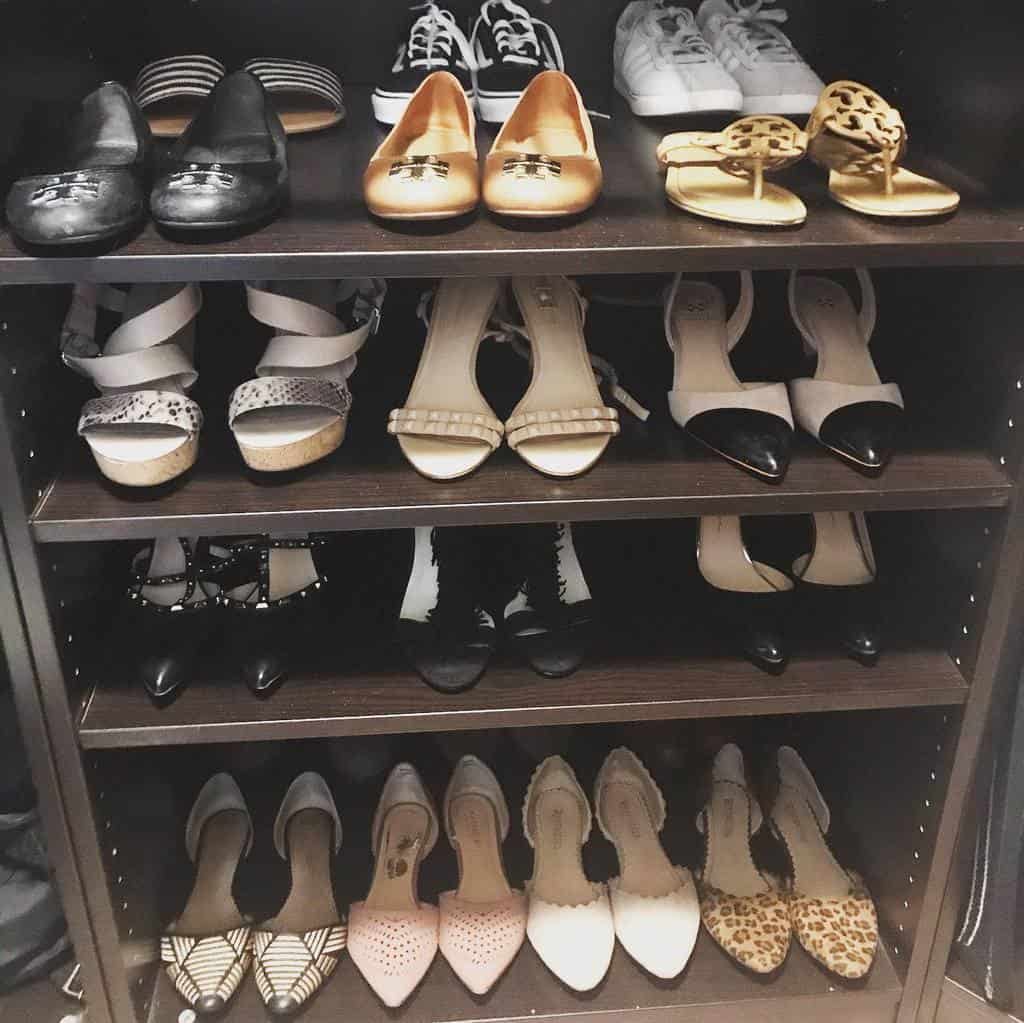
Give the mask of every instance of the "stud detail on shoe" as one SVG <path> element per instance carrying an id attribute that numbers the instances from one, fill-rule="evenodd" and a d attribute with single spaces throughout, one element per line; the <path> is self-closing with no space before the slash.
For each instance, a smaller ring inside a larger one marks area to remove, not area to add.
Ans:
<path id="1" fill-rule="evenodd" d="M 502 170 L 503 174 L 521 179 L 530 178 L 542 180 L 561 176 L 561 162 L 540 154 L 517 154 L 516 156 L 505 159 Z"/>
<path id="2" fill-rule="evenodd" d="M 424 156 L 411 156 L 393 163 L 389 171 L 389 176 L 398 178 L 404 182 L 416 182 L 448 178 L 450 168 L 450 164 L 434 156 L 426 155 Z"/>
<path id="3" fill-rule="evenodd" d="M 173 173 L 168 180 L 167 188 L 172 189 L 202 192 L 213 192 L 226 190 L 235 187 L 235 175 L 224 171 L 220 163 L 205 164 L 191 163 L 186 170 Z"/>
<path id="4" fill-rule="evenodd" d="M 34 205 L 74 205 L 85 199 L 95 199 L 99 197 L 100 181 L 96 178 L 81 172 L 59 174 L 50 179 L 32 194 L 31 201 Z"/>

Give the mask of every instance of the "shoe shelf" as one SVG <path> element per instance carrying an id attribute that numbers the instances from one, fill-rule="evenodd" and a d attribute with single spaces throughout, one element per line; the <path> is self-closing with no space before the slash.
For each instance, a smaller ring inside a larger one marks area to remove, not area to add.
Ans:
<path id="1" fill-rule="evenodd" d="M 368 88 L 346 87 L 347 121 L 340 130 L 290 139 L 291 200 L 288 209 L 271 223 L 245 235 L 178 240 L 162 236 L 151 223 L 118 247 L 83 256 L 22 251 L 6 231 L 0 232 L 0 278 L 9 284 L 91 281 L 121 282 L 366 276 L 511 275 L 522 272 L 564 274 L 630 273 L 751 269 L 868 266 L 942 266 L 1024 264 L 1024 205 L 1003 205 L 915 145 L 913 168 L 933 173 L 962 190 L 965 200 L 954 218 L 926 224 L 876 222 L 840 207 L 828 197 L 824 172 L 809 165 L 798 166 L 778 178 L 803 197 L 809 209 L 807 223 L 798 229 L 755 232 L 690 216 L 669 204 L 655 159 L 660 130 L 637 120 L 616 96 L 610 121 L 596 121 L 597 142 L 605 174 L 604 195 L 595 209 L 575 222 L 535 225 L 497 220 L 483 209 L 458 222 L 415 226 L 376 222 L 366 213 L 361 194 L 362 171 L 383 135 L 371 116 Z M 494 134 L 481 128 L 477 147 L 485 154 Z"/>

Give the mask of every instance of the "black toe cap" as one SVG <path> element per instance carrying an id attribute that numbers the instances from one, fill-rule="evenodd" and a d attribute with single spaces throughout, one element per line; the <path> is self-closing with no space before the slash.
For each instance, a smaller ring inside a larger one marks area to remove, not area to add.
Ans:
<path id="1" fill-rule="evenodd" d="M 183 659 L 173 655 L 153 656 L 145 658 L 139 667 L 140 677 L 146 690 L 154 700 L 165 701 L 169 699 L 186 684 L 192 666 Z"/>
<path id="2" fill-rule="evenodd" d="M 821 442 L 858 468 L 871 472 L 878 472 L 888 463 L 893 450 L 896 436 L 902 422 L 904 413 L 899 406 L 890 403 L 873 401 L 856 403 L 842 407 L 829 414 L 818 429 Z"/>
<path id="3" fill-rule="evenodd" d="M 882 646 L 879 628 L 873 624 L 857 623 L 847 623 L 843 629 L 842 641 L 846 649 L 854 659 L 867 663 L 873 663 L 878 659 Z"/>
<path id="4" fill-rule="evenodd" d="M 221 996 L 214 994 L 199 997 L 194 1007 L 198 1014 L 205 1016 L 210 1016 L 219 1014 L 223 1012 L 226 1006 L 225 1000 Z"/>
<path id="5" fill-rule="evenodd" d="M 783 478 L 789 466 L 793 431 L 786 421 L 777 416 L 756 410 L 737 408 L 713 409 L 699 414 L 687 422 L 686 430 L 698 440 L 730 460 L 758 476 L 777 481 Z"/>
<path id="6" fill-rule="evenodd" d="M 744 638 L 743 646 L 745 655 L 756 665 L 766 671 L 774 674 L 783 671 L 788 662 L 789 656 L 784 640 L 780 634 L 766 631 L 752 632 Z"/>
<path id="7" fill-rule="evenodd" d="M 267 1008 L 271 1014 L 279 1016 L 287 1016 L 292 1015 L 299 1009 L 299 1002 L 292 995 L 278 995 L 272 997 L 267 1003 Z"/>

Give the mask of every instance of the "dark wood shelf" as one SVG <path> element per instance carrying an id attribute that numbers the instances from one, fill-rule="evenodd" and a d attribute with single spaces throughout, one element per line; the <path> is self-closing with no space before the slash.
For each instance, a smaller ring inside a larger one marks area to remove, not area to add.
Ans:
<path id="1" fill-rule="evenodd" d="M 760 1023 L 790 1023 L 798 1006 L 812 1013 L 816 1023 L 856 1023 L 893 1018 L 902 988 L 884 949 L 880 949 L 874 968 L 863 986 L 848 987 L 824 974 L 796 944 L 778 976 L 766 981 L 741 970 L 703 933 L 685 973 L 672 982 L 652 980 L 617 947 L 608 975 L 595 991 L 580 995 L 558 984 L 529 946 L 524 947 L 506 975 L 488 995 L 476 998 L 463 988 L 439 954 L 421 986 L 401 1009 L 389 1010 L 382 1006 L 347 956 L 314 1002 L 303 1013 L 307 1023 L 333 1023 L 340 1019 L 372 1023 L 418 1023 L 488 1021 L 543 1023 L 571 1019 L 610 1018 L 610 1014 L 631 1011 L 630 1019 L 642 1023 L 670 1020 L 674 1023 L 732 1023 L 741 1018 L 755 1018 Z M 153 1023 L 175 1023 L 183 1005 L 161 970 L 148 1017 Z M 224 1018 L 225 1023 L 241 1023 L 264 1018 L 265 1012 L 253 982 L 248 978 Z"/>
<path id="2" fill-rule="evenodd" d="M 688 448 L 669 428 L 654 438 L 620 437 L 588 475 L 570 480 L 550 480 L 532 470 L 508 449 L 501 449 L 473 476 L 445 484 L 420 477 L 401 457 L 392 439 L 377 428 L 380 443 L 363 444 L 353 435 L 335 455 L 301 473 L 286 478 L 249 474 L 236 450 L 210 443 L 189 475 L 164 488 L 134 491 L 107 483 L 86 453 L 78 450 L 41 499 L 31 519 L 35 539 L 45 542 L 151 538 L 157 536 L 204 535 L 397 528 L 401 527 L 679 517 L 715 514 L 806 513 L 812 510 L 900 510 L 1005 506 L 1012 488 L 1003 470 L 984 452 L 967 448 L 912 447 L 896 455 L 880 478 L 864 477 L 803 437 L 784 483 L 768 485 L 715 457 Z"/>
<path id="3" fill-rule="evenodd" d="M 964 204 L 953 218 L 931 223 L 887 223 L 853 214 L 827 197 L 824 173 L 806 162 L 781 177 L 804 198 L 810 212 L 806 224 L 794 230 L 758 230 L 719 224 L 687 215 L 668 204 L 653 152 L 661 133 L 672 128 L 640 122 L 617 100 L 611 122 L 596 122 L 599 149 L 606 176 L 603 199 L 588 215 L 569 223 L 527 224 L 498 221 L 482 210 L 450 225 L 389 226 L 368 217 L 361 196 L 361 173 L 383 133 L 371 119 L 367 89 L 346 86 L 349 120 L 338 130 L 294 139 L 289 143 L 292 195 L 290 206 L 276 221 L 242 237 L 214 238 L 198 234 L 195 241 L 170 240 L 148 223 L 135 238 L 104 254 L 25 254 L 6 232 L 0 234 L 0 274 L 5 284 L 88 281 L 227 280 L 265 277 L 422 276 L 531 273 L 617 273 L 628 265 L 629 273 L 754 268 L 1024 264 L 1024 206 L 1003 206 L 978 193 L 951 168 L 937 165 L 917 148 L 910 165 L 948 180 L 964 192 Z M 478 146 L 484 154 L 492 137 L 482 130 Z"/>
<path id="4" fill-rule="evenodd" d="M 498 660 L 474 689 L 457 695 L 437 694 L 401 664 L 382 666 L 370 656 L 334 669 L 320 666 L 298 673 L 267 699 L 254 698 L 239 681 L 224 678 L 197 680 L 170 706 L 155 707 L 139 685 L 99 684 L 86 700 L 79 727 L 80 743 L 87 748 L 111 748 L 580 723 L 814 712 L 964 703 L 969 690 L 945 651 L 920 647 L 891 650 L 869 669 L 832 652 L 797 655 L 781 677 L 771 677 L 736 657 L 662 652 L 646 655 L 634 647 L 617 655 L 597 654 L 570 679 L 542 679 L 524 665 Z M 346 657 L 339 643 L 334 659 Z"/>

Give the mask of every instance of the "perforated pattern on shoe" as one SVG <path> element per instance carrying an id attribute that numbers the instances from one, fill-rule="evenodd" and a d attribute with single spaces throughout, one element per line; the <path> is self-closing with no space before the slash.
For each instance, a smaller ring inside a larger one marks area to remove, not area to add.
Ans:
<path id="1" fill-rule="evenodd" d="M 460 960 L 475 967 L 485 967 L 496 961 L 510 958 L 522 943 L 525 930 L 525 900 L 518 893 L 514 898 L 497 904 L 483 905 L 468 903 L 447 895 L 441 896 L 441 943 L 447 957 L 457 956 Z"/>
<path id="2" fill-rule="evenodd" d="M 353 907 L 349 922 L 348 948 L 353 958 L 357 960 L 361 970 L 391 978 L 420 971 L 433 957 L 437 948 L 437 910 L 433 907 L 423 907 L 419 912 L 377 912 L 361 907 Z"/>

